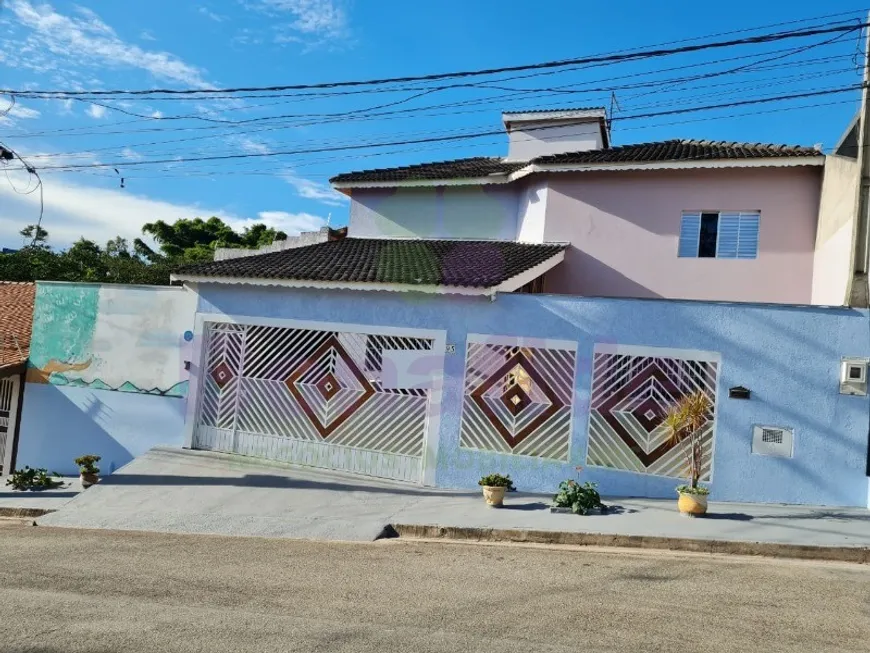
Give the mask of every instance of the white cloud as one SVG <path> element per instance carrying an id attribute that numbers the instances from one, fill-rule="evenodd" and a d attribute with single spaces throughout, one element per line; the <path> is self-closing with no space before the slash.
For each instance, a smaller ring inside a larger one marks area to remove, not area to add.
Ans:
<path id="1" fill-rule="evenodd" d="M 139 35 L 139 39 L 147 41 L 155 41 L 157 40 L 151 31 L 147 30 L 142 30 Z"/>
<path id="2" fill-rule="evenodd" d="M 164 115 L 160 110 L 156 110 L 151 113 L 151 117 L 154 118 L 160 118 Z"/>
<path id="3" fill-rule="evenodd" d="M 190 86 L 207 87 L 202 70 L 167 52 L 147 50 L 124 41 L 90 9 L 77 8 L 77 15 L 65 15 L 58 12 L 49 4 L 35 5 L 28 0 L 8 0 L 6 8 L 12 18 L 33 32 L 24 40 L 3 41 L 3 53 L 11 65 L 19 65 L 33 69 L 37 66 L 43 68 L 53 60 L 55 69 L 61 59 L 70 67 L 90 66 L 99 69 L 108 67 L 141 69 L 157 78 Z"/>
<path id="4" fill-rule="evenodd" d="M 125 159 L 132 161 L 137 161 L 143 159 L 143 156 L 131 148 L 125 146 L 121 151 L 121 156 Z"/>
<path id="5" fill-rule="evenodd" d="M 295 173 L 292 168 L 288 167 L 283 171 L 275 174 L 292 186 L 300 197 L 316 201 L 323 204 L 334 206 L 339 206 L 348 200 L 347 196 L 334 190 L 330 185 L 305 178 Z M 267 143 L 251 138 L 242 136 L 238 137 L 233 136 L 226 140 L 236 145 L 244 152 L 250 154 L 267 154 L 273 151 Z"/>
<path id="6" fill-rule="evenodd" d="M 104 106 L 92 104 L 87 109 L 86 113 L 93 118 L 98 119 L 103 118 L 106 114 L 107 110 Z"/>
<path id="7" fill-rule="evenodd" d="M 335 190 L 328 184 L 314 181 L 297 175 L 291 172 L 281 175 L 284 180 L 294 188 L 299 196 L 308 199 L 314 200 L 324 204 L 335 206 L 341 205 L 348 200 L 347 196 Z"/>
<path id="8" fill-rule="evenodd" d="M 281 211 L 263 211 L 258 213 L 258 220 L 248 220 L 244 226 L 250 226 L 256 222 L 261 222 L 276 229 L 281 230 L 291 236 L 297 235 L 302 232 L 315 231 L 326 225 L 326 219 L 322 217 L 307 213 L 292 213 Z"/>
<path id="9" fill-rule="evenodd" d="M 276 33 L 273 39 L 275 43 L 305 43 L 309 50 L 326 43 L 333 45 L 340 39 L 345 44 L 350 32 L 350 28 L 346 0 L 249 0 L 244 3 L 247 7 L 263 11 L 276 17 L 288 17 L 291 21 L 274 25 L 273 29 Z"/>
<path id="10" fill-rule="evenodd" d="M 215 22 L 224 22 L 226 19 L 226 17 L 222 15 L 213 12 L 203 5 L 198 8 L 199 13 L 211 20 Z"/>
<path id="11" fill-rule="evenodd" d="M 335 34 L 347 30 L 347 14 L 345 10 L 337 0 L 263 0 L 264 4 L 277 10 L 290 13 L 295 19 L 291 24 L 293 28 L 304 33 L 315 34 Z"/>
<path id="12" fill-rule="evenodd" d="M 0 124 L 8 124 L 12 123 L 14 119 L 33 119 L 37 118 L 41 115 L 40 111 L 18 104 L 15 104 L 10 107 L 7 105 L 6 107 L 0 108 Z"/>
<path id="13" fill-rule="evenodd" d="M 40 111 L 26 107 L 17 103 L 16 105 L 11 108 L 6 115 L 16 118 L 25 119 L 32 119 L 37 118 L 41 115 Z"/>
<path id="14" fill-rule="evenodd" d="M 61 174 L 44 177 L 45 210 L 42 225 L 50 233 L 49 242 L 54 247 L 65 247 L 82 237 L 102 243 L 119 235 L 130 240 L 142 236 L 141 229 L 143 224 L 157 220 L 172 222 L 180 218 L 207 217 L 214 215 L 224 220 L 235 228 L 251 223 L 249 219 L 225 211 L 218 208 L 187 204 L 177 204 L 133 194 L 124 190 L 74 184 L 60 179 Z M 26 225 L 36 222 L 39 212 L 39 192 L 26 195 L 17 195 L 7 183 L 0 184 L 0 203 L 4 209 L 0 214 L 0 242 L 6 246 L 20 246 L 21 238 L 17 233 Z"/>
<path id="15" fill-rule="evenodd" d="M 272 151 L 271 150 L 268 145 L 257 140 L 245 137 L 226 139 L 231 142 L 235 141 L 238 145 L 245 153 L 254 154 L 266 154 Z"/>

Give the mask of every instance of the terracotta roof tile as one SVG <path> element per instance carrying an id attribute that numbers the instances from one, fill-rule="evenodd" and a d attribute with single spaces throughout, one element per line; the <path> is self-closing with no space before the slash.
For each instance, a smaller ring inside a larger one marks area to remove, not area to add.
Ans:
<path id="1" fill-rule="evenodd" d="M 0 369 L 26 362 L 29 352 L 35 296 L 35 284 L 31 282 L 0 282 Z"/>

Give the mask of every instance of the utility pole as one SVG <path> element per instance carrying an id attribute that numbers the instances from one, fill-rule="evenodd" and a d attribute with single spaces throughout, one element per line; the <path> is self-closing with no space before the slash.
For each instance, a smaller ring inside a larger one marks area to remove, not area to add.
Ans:
<path id="1" fill-rule="evenodd" d="M 870 272 L 870 223 L 868 212 L 870 208 L 870 158 L 870 86 L 870 28 L 865 28 L 865 53 L 863 76 L 862 98 L 858 121 L 858 154 L 859 178 L 856 219 L 857 223 L 852 278 L 848 300 L 849 305 L 855 307 L 870 307 L 870 287 L 868 287 L 868 272 Z M 870 11 L 866 22 L 870 23 Z"/>

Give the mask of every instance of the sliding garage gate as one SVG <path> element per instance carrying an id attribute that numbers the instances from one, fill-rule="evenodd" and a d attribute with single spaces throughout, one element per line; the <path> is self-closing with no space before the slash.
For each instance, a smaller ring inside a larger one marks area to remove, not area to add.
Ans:
<path id="1" fill-rule="evenodd" d="M 421 471 L 430 413 L 433 383 L 442 374 L 443 356 L 436 356 L 434 339 L 402 335 L 206 322 L 204 326 L 204 352 L 193 444 L 194 448 L 246 455 L 417 483 L 422 481 Z"/>

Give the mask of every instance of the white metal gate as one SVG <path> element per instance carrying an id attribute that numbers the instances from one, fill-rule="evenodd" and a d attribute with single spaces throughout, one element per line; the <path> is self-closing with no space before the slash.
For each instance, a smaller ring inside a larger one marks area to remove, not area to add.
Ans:
<path id="1" fill-rule="evenodd" d="M 20 383 L 19 377 L 15 376 L 10 378 L 0 379 L 0 474 L 9 474 L 10 470 L 14 435 L 15 434 Z"/>
<path id="2" fill-rule="evenodd" d="M 432 356 L 434 339 L 315 329 L 208 322 L 204 326 L 204 354 L 192 448 L 227 452 L 420 483 L 431 391 L 428 387 L 397 387 L 392 381 L 385 383 L 384 367 L 403 357 L 423 361 L 424 377 L 441 373 L 442 359 Z"/>

